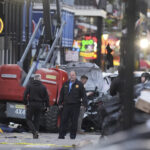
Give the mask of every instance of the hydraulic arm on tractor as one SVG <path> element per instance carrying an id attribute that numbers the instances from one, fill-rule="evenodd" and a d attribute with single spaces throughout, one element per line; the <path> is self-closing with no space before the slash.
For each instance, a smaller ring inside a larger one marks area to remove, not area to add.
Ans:
<path id="1" fill-rule="evenodd" d="M 20 120 L 25 118 L 25 108 L 23 104 L 23 94 L 26 87 L 32 75 L 37 73 L 41 75 L 43 84 L 47 87 L 47 89 L 49 96 L 50 111 L 43 116 L 44 120 L 43 126 L 49 131 L 53 131 L 53 132 L 57 131 L 58 117 L 58 112 L 57 101 L 59 97 L 61 88 L 63 84 L 68 78 L 67 73 L 61 69 L 51 68 L 51 64 L 55 62 L 56 54 L 60 45 L 60 41 L 62 34 L 63 29 L 65 24 L 64 21 L 61 21 L 60 12 L 59 0 L 56 0 L 57 10 L 57 26 L 54 33 L 52 30 L 52 21 L 50 13 L 50 5 L 49 0 L 43 0 L 43 18 L 40 18 L 37 25 L 27 45 L 21 58 L 17 64 L 5 65 L 0 66 L 0 120 L 7 119 L 11 120 L 13 118 Z M 41 33 L 33 60 L 32 64 L 27 74 L 24 72 L 23 67 L 24 60 L 31 49 L 31 47 L 37 33 L 42 26 Z M 52 34 L 55 33 L 55 35 Z"/>
<path id="2" fill-rule="evenodd" d="M 33 62 L 31 67 L 23 83 L 24 88 L 27 84 L 32 74 L 35 72 L 37 64 L 39 63 L 40 57 L 43 51 L 44 53 L 45 49 L 45 48 L 49 48 L 48 49 L 47 57 L 43 58 L 46 60 L 42 60 L 41 65 L 41 67 L 45 68 L 47 63 L 49 62 L 53 54 L 55 49 L 57 48 L 55 47 L 60 45 L 57 45 L 61 43 L 59 43 L 59 39 L 61 38 L 62 33 L 65 23 L 63 22 L 61 23 L 60 15 L 60 11 L 59 2 L 58 0 L 56 1 L 57 7 L 57 20 L 58 24 L 57 25 L 55 39 L 53 38 L 52 31 L 52 24 L 51 17 L 49 11 L 50 13 L 50 7 L 49 0 L 43 0 L 43 18 L 44 19 L 40 18 L 35 30 L 25 50 L 23 55 L 20 60 L 18 64 L 22 67 L 24 61 L 26 56 L 27 56 L 28 51 L 29 51 L 36 34 L 37 33 L 39 28 L 42 23 L 42 19 L 44 24 L 41 36 L 43 38 L 44 36 L 44 41 L 45 43 L 43 44 L 39 41 L 39 47 L 41 47 L 41 43 L 43 46 L 42 47 L 40 50 L 38 48 L 37 51 L 34 62 Z"/>

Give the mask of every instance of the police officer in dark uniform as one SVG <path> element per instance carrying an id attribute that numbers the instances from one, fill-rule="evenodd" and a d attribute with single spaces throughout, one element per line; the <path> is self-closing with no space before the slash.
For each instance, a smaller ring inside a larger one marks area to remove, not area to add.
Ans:
<path id="1" fill-rule="evenodd" d="M 121 96 L 123 96 L 124 92 L 124 89 L 125 83 L 124 79 L 121 78 L 123 78 L 125 74 L 125 70 L 124 66 L 119 66 L 118 68 L 118 72 L 119 74 L 117 78 L 112 81 L 110 88 L 110 94 L 111 96 L 115 96 L 115 95 L 119 94 L 120 99 L 122 99 Z"/>
<path id="2" fill-rule="evenodd" d="M 86 104 L 83 105 L 81 104 L 79 116 L 78 121 L 78 127 L 77 132 L 80 134 L 84 134 L 84 131 L 83 133 L 81 126 L 82 128 L 82 121 L 84 116 L 85 110 L 86 112 L 86 107 L 84 106 L 87 106 L 87 102 L 86 100 Z M 88 77 L 86 75 L 82 75 L 80 79 L 81 83 L 82 81 L 83 87 L 85 85 L 88 79 Z M 86 97 L 87 97 L 86 90 L 85 92 L 84 90 L 85 96 Z M 85 90 L 85 88 L 83 89 Z"/>
<path id="3" fill-rule="evenodd" d="M 29 128 L 32 132 L 34 140 L 35 139 L 39 138 L 38 137 L 39 126 L 40 116 L 45 109 L 49 110 L 48 109 L 49 105 L 49 99 L 48 94 L 46 88 L 41 82 L 41 75 L 39 74 L 35 74 L 34 79 L 27 87 L 24 93 L 24 102 L 26 106 L 27 110 L 26 114 L 27 124 Z"/>
<path id="4" fill-rule="evenodd" d="M 76 137 L 77 128 L 78 124 L 78 118 L 80 110 L 81 100 L 81 99 L 83 100 L 83 104 L 85 103 L 86 99 L 85 95 L 87 95 L 83 92 L 85 92 L 83 85 L 80 81 L 77 80 L 75 71 L 71 71 L 70 74 L 70 80 L 64 83 L 64 84 L 61 90 L 60 97 L 58 105 L 59 105 L 59 108 L 63 107 L 61 118 L 61 122 L 59 132 L 59 139 L 64 139 L 66 134 L 69 119 L 71 120 L 70 137 L 71 139 L 75 139 Z"/>

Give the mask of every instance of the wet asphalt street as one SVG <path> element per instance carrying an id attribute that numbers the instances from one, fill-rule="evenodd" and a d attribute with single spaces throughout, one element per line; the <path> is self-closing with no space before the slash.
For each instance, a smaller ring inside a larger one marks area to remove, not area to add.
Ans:
<path id="1" fill-rule="evenodd" d="M 40 133 L 39 139 L 33 139 L 31 134 L 29 133 L 2 133 L 4 134 L 0 134 L 0 150 L 33 150 L 37 149 L 42 150 L 75 150 L 97 143 L 99 140 L 100 135 L 96 135 L 93 133 L 87 133 L 83 135 L 79 134 L 78 134 L 76 139 L 74 140 L 70 139 L 68 134 L 65 139 L 58 139 L 58 134 L 48 133 Z"/>

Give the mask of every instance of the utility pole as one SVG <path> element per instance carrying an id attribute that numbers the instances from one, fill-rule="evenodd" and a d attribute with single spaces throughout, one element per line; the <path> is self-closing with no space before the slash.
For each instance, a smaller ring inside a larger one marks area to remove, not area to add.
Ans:
<path id="1" fill-rule="evenodd" d="M 14 22 L 15 18 L 14 20 L 15 14 L 14 16 L 15 12 L 15 7 L 13 3 L 12 4 L 12 11 L 11 15 L 12 21 L 11 32 L 12 30 L 11 34 L 12 38 L 11 36 L 12 42 L 12 57 L 11 55 L 12 59 L 12 62 L 10 63 L 14 63 L 14 56 L 15 58 L 14 49 L 14 39 L 15 35 L 14 37 L 15 28 L 14 30 L 15 20 Z"/>
<path id="2" fill-rule="evenodd" d="M 30 24 L 29 20 L 30 16 L 29 18 L 30 12 L 29 14 L 30 8 L 30 7 L 32 0 L 26 0 L 26 4 L 27 2 L 26 7 L 26 23 L 25 30 L 26 36 L 25 34 L 26 38 L 26 41 L 25 46 L 28 44 L 29 40 L 29 22 Z M 29 52 L 24 62 L 23 69 L 27 72 L 28 72 L 30 64 L 31 56 L 31 52 Z"/>
<path id="3" fill-rule="evenodd" d="M 4 27 L 5 25 L 5 30 L 4 43 L 4 64 L 9 63 L 7 62 L 7 58 L 8 44 L 8 2 L 9 1 L 5 0 L 5 23 Z"/>
<path id="4" fill-rule="evenodd" d="M 42 0 L 43 4 L 43 15 L 45 27 L 45 35 L 46 43 L 50 44 L 51 45 L 53 41 L 52 25 L 52 21 L 50 11 L 50 1 L 48 0 Z"/>
<path id="5" fill-rule="evenodd" d="M 122 121 L 123 129 L 127 129 L 131 128 L 133 124 L 134 106 L 134 100 L 133 102 L 134 94 L 133 88 L 134 82 L 134 78 L 133 74 L 134 68 L 134 63 L 135 43 L 135 30 L 136 12 L 136 0 L 126 0 L 126 12 L 125 12 L 127 16 L 126 21 L 127 32 L 124 38 L 123 37 L 125 43 L 122 45 L 124 46 L 122 51 L 124 59 L 123 64 L 125 67 L 124 75 L 121 79 L 125 81 L 124 92 L 122 97 L 121 98 L 122 103 L 123 101 L 122 114 Z"/>
<path id="6" fill-rule="evenodd" d="M 101 17 L 97 17 L 97 31 L 96 35 L 97 39 L 97 58 L 95 62 L 100 68 L 101 66 L 101 61 L 102 57 L 101 50 L 101 44 L 102 44 L 101 40 L 103 27 L 103 18 Z"/>
<path id="7" fill-rule="evenodd" d="M 103 28 L 103 18 L 101 17 L 97 17 L 97 31 L 96 35 L 97 39 L 97 60 L 96 58 L 95 62 L 100 68 L 101 66 L 102 55 L 101 52 L 101 44 L 102 44 L 101 40 Z M 103 3 L 99 0 L 96 1 L 97 5 L 97 9 L 101 9 L 101 4 Z M 106 8 L 106 3 L 105 6 Z"/>

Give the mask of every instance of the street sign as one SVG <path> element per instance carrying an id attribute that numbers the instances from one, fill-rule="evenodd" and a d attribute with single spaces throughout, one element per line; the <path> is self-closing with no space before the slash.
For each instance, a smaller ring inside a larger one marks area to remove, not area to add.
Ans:
<path id="1" fill-rule="evenodd" d="M 67 52 L 66 50 L 65 60 L 68 61 L 78 61 L 79 59 L 79 52 L 76 51 L 72 51 L 68 50 Z"/>

